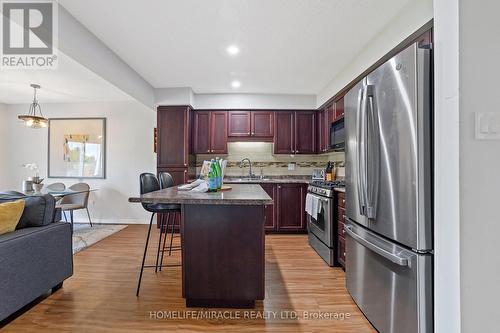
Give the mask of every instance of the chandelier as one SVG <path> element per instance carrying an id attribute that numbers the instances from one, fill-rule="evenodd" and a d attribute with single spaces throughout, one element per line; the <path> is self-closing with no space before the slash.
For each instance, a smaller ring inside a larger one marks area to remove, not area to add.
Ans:
<path id="1" fill-rule="evenodd" d="M 40 105 L 37 100 L 37 89 L 40 89 L 40 85 L 34 84 L 29 85 L 34 89 L 34 94 L 33 101 L 30 105 L 28 114 L 23 115 L 19 115 L 18 118 L 23 121 L 25 126 L 33 128 L 44 128 L 48 126 L 48 119 L 43 116 Z"/>

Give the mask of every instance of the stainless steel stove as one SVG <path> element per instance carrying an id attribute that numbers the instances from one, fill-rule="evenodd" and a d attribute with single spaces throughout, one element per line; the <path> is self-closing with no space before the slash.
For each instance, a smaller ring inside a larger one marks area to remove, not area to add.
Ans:
<path id="1" fill-rule="evenodd" d="M 313 200 L 319 201 L 319 208 L 316 218 L 307 213 L 309 241 L 310 246 L 314 248 L 318 254 L 322 257 L 329 266 L 334 266 L 338 264 L 337 261 L 337 220 L 335 217 L 335 211 L 336 207 L 334 198 L 335 196 L 335 189 L 345 187 L 345 183 L 343 180 L 329 181 L 318 180 L 320 181 L 313 181 L 308 187 L 308 195 Z"/>

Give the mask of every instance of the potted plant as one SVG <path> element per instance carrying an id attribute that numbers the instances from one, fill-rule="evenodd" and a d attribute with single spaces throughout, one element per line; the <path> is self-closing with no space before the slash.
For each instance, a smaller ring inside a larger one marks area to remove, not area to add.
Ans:
<path id="1" fill-rule="evenodd" d="M 41 191 L 43 187 L 43 178 L 40 178 L 39 173 L 39 169 L 36 163 L 28 163 L 30 164 L 25 164 L 22 166 L 33 171 L 34 175 L 30 177 L 28 177 L 28 181 L 32 183 L 33 187 L 33 190 L 37 193 L 41 192 Z"/>

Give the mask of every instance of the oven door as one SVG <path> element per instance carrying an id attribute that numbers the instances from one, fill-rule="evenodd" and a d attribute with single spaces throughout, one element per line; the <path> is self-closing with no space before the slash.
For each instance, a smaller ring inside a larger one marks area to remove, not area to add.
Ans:
<path id="1" fill-rule="evenodd" d="M 316 218 L 313 218 L 311 215 L 307 214 L 308 228 L 309 233 L 313 234 L 326 245 L 331 248 L 334 245 L 333 234 L 334 231 L 332 227 L 333 199 L 323 197 L 315 194 L 309 193 L 311 195 L 319 199 L 322 203 L 321 208 Z"/>

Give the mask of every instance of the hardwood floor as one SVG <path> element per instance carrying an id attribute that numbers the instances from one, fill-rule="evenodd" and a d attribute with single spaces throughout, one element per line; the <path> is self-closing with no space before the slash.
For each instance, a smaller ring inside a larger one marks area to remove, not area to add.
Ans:
<path id="1" fill-rule="evenodd" d="M 154 269 L 145 269 L 139 299 L 134 296 L 147 228 L 143 225 L 132 225 L 74 256 L 74 276 L 65 282 L 63 288 L 38 303 L 1 329 L 6 332 L 120 332 L 150 332 L 157 331 L 180 332 L 339 332 L 376 332 L 353 302 L 345 288 L 344 272 L 339 268 L 329 268 L 308 245 L 306 235 L 266 235 L 266 300 L 258 303 L 256 309 L 248 310 L 209 309 L 217 313 L 203 312 L 208 309 L 186 308 L 181 293 L 181 267 L 167 268 L 155 275 Z M 156 229 L 149 250 L 149 263 L 153 264 L 155 259 L 158 233 Z M 322 313 L 335 317 L 328 319 L 307 319 L 304 311 L 314 314 Z M 180 253 L 176 252 L 166 260 L 168 264 L 180 262 Z M 182 318 L 195 315 L 213 315 L 206 319 Z M 286 318 L 287 313 L 297 314 L 298 318 Z M 338 317 L 344 315 L 344 320 Z"/>

